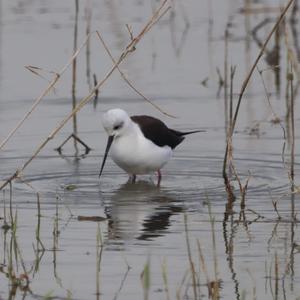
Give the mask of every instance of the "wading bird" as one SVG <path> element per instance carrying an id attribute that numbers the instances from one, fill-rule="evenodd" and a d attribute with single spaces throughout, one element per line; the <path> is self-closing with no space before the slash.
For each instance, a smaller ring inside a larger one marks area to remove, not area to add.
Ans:
<path id="1" fill-rule="evenodd" d="M 177 131 L 169 128 L 160 120 L 150 116 L 145 115 L 129 116 L 123 109 L 112 109 L 104 113 L 102 119 L 103 126 L 108 135 L 108 140 L 104 156 L 99 175 L 101 176 L 110 148 L 111 148 L 111 157 L 116 164 L 130 175 L 132 182 L 136 181 L 136 175 L 157 172 L 158 176 L 158 186 L 162 178 L 160 170 L 168 161 L 171 157 L 174 149 L 184 140 L 184 136 L 190 134 L 198 132 L 203 132 L 203 130 L 198 130 L 186 132 Z"/>

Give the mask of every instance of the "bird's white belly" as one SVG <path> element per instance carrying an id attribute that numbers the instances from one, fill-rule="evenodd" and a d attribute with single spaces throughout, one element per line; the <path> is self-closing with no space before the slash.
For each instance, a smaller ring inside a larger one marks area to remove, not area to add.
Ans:
<path id="1" fill-rule="evenodd" d="M 161 169 L 172 156 L 172 150 L 169 146 L 160 147 L 154 144 L 154 143 L 147 139 L 138 135 L 139 136 L 133 136 L 119 137 L 114 140 L 111 151 L 111 156 L 115 163 L 129 174 L 145 174 L 153 172 Z"/>

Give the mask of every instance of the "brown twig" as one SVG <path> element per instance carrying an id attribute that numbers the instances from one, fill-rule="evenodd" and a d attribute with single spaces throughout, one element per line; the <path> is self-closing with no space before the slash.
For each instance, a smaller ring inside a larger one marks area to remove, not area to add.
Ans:
<path id="1" fill-rule="evenodd" d="M 290 171 L 290 175 L 292 187 L 294 184 L 294 173 L 295 153 L 295 131 L 294 112 L 294 100 L 293 81 L 293 71 L 292 66 L 291 64 L 290 71 L 290 72 L 288 76 L 288 80 L 290 84 L 290 110 L 291 130 L 291 136 L 292 140 L 291 143 L 291 154 Z"/>
<path id="2" fill-rule="evenodd" d="M 76 99 L 76 88 L 77 68 L 77 58 L 75 58 L 72 63 L 72 108 L 73 110 L 75 109 L 77 100 Z M 75 0 L 75 14 L 74 31 L 73 52 L 75 53 L 77 48 L 78 38 L 78 27 L 79 7 L 79 0 Z M 73 136 L 77 136 L 77 114 L 75 113 L 72 118 L 73 132 Z M 76 139 L 73 139 L 75 151 L 75 155 L 77 156 L 78 152 L 77 141 Z"/>
<path id="3" fill-rule="evenodd" d="M 262 74 L 264 70 L 260 70 L 257 68 L 259 74 L 261 78 L 265 93 L 268 104 L 272 115 L 272 119 L 274 123 L 279 124 L 283 132 L 283 137 L 284 141 L 281 154 L 283 164 L 285 167 L 285 160 L 284 156 L 286 143 L 286 131 L 282 123 L 280 118 L 276 113 L 273 108 L 271 103 L 269 94 L 267 90 L 265 82 Z"/>
<path id="4" fill-rule="evenodd" d="M 150 100 L 139 91 L 133 85 L 128 79 L 119 67 L 117 67 L 117 69 L 124 80 L 134 91 L 146 101 L 158 110 L 163 114 L 173 118 L 177 118 L 176 117 L 164 111 L 157 105 Z M 96 33 L 104 48 L 108 54 L 114 64 L 116 64 L 116 62 L 110 51 L 99 32 L 97 30 Z M 133 40 L 132 35 L 131 29 L 129 27 L 127 23 L 126 25 L 128 30 L 130 34 L 131 40 Z"/>
<path id="5" fill-rule="evenodd" d="M 89 90 L 89 92 L 92 88 L 91 71 L 91 63 L 90 59 L 91 55 L 90 56 L 91 52 L 90 48 L 91 48 L 90 40 L 88 40 L 86 47 L 86 70 L 87 82 Z M 85 10 L 86 28 L 86 36 L 90 35 L 91 29 L 92 12 L 91 1 L 89 0 L 87 1 L 86 2 Z"/>

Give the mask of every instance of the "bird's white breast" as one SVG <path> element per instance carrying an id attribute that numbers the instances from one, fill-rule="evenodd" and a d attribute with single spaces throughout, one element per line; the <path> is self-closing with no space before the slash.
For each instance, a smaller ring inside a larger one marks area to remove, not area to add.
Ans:
<path id="1" fill-rule="evenodd" d="M 137 124 L 131 124 L 133 125 L 130 131 L 126 134 L 116 137 L 113 142 L 111 151 L 111 155 L 114 162 L 128 173 L 131 174 L 145 174 L 159 170 L 169 160 L 172 155 L 172 149 L 168 146 L 160 147 L 156 145 L 151 141 L 145 138 Z"/>

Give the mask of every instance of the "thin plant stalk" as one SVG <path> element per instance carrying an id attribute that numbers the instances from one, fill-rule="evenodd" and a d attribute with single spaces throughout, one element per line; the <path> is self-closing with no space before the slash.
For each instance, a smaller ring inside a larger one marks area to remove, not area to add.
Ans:
<path id="1" fill-rule="evenodd" d="M 176 118 L 175 116 L 168 113 L 160 108 L 160 107 L 145 96 L 136 88 L 134 86 L 129 80 L 118 66 L 117 69 L 124 80 L 134 91 L 146 101 L 163 114 L 169 117 Z M 104 40 L 98 30 L 96 33 L 104 48 L 108 54 L 114 64 L 116 64 L 116 61 L 112 55 Z M 132 33 L 128 27 L 127 27 L 130 34 L 131 39 L 133 39 L 133 37 Z"/>
<path id="2" fill-rule="evenodd" d="M 89 39 L 86 46 L 86 70 L 87 82 L 89 90 L 89 92 L 92 88 L 91 71 L 91 59 L 90 61 L 91 53 L 91 49 L 90 51 L 91 46 L 91 42 Z M 92 9 L 91 6 L 91 0 L 88 0 L 86 3 L 85 11 L 86 21 L 86 36 L 90 35 L 91 29 Z"/>
<path id="3" fill-rule="evenodd" d="M 144 295 L 144 300 L 148 300 L 149 298 L 149 292 L 151 283 L 150 278 L 150 259 L 149 256 L 142 272 L 141 277 L 142 284 Z"/>
<path id="4" fill-rule="evenodd" d="M 115 294 L 114 298 L 113 299 L 113 300 L 117 300 L 119 295 L 120 295 L 122 289 L 126 280 L 130 270 L 131 270 L 131 268 L 128 264 L 126 260 L 125 260 L 127 267 L 127 269 L 122 280 L 119 288 Z"/>
<path id="5" fill-rule="evenodd" d="M 103 249 L 103 245 L 101 232 L 99 223 L 98 222 L 96 241 L 97 241 L 96 248 L 96 299 L 99 300 L 100 298 L 100 280 L 101 262 Z"/>
<path id="6" fill-rule="evenodd" d="M 294 174 L 295 154 L 295 131 L 294 112 L 294 100 L 293 81 L 293 73 L 292 64 L 290 69 L 291 69 L 288 80 L 289 80 L 290 86 L 290 110 L 291 130 L 291 157 L 290 170 L 290 174 L 292 185 L 294 185 Z"/>
<path id="7" fill-rule="evenodd" d="M 211 291 L 210 281 L 206 265 L 202 249 L 201 248 L 200 242 L 201 241 L 197 240 L 197 244 L 199 255 L 200 265 L 202 270 L 205 275 L 206 280 L 206 284 L 208 289 L 209 298 L 212 294 L 212 289 Z"/>
<path id="8" fill-rule="evenodd" d="M 224 53 L 224 97 L 225 115 L 225 127 L 227 132 L 228 126 L 228 26 L 227 24 L 225 31 L 225 35 L 224 40 L 225 38 L 225 43 L 224 48 L 225 46 Z"/>
<path id="9" fill-rule="evenodd" d="M 180 285 L 177 290 L 176 293 L 176 299 L 178 300 L 182 299 L 181 295 L 181 291 L 189 274 L 189 270 L 190 269 L 186 270 L 181 281 Z"/>
<path id="10" fill-rule="evenodd" d="M 226 149 L 223 162 L 223 171 L 222 171 L 226 189 L 228 197 L 227 208 L 226 213 L 228 214 L 232 213 L 233 204 L 235 199 L 235 195 L 234 194 L 231 186 L 229 177 L 226 170 L 227 170 L 227 164 L 232 161 L 232 135 L 231 135 L 233 123 L 233 84 L 236 67 L 231 67 L 230 72 L 230 91 L 229 118 L 229 124 L 227 125 L 226 136 L 228 147 L 226 147 Z"/>
<path id="11" fill-rule="evenodd" d="M 3 191 L 3 221 L 4 225 L 1 227 L 4 228 L 8 226 L 7 224 L 6 211 L 6 206 L 5 195 L 5 191 Z"/>
<path id="12" fill-rule="evenodd" d="M 10 187 L 9 197 L 10 201 L 9 209 L 10 215 L 10 225 L 12 229 L 14 226 L 13 210 L 12 205 L 12 183 L 11 181 L 9 185 Z"/>
<path id="13" fill-rule="evenodd" d="M 278 299 L 279 289 L 279 268 L 278 255 L 276 251 L 275 254 L 275 264 L 274 268 L 275 274 L 275 298 L 276 300 Z"/>
<path id="14" fill-rule="evenodd" d="M 75 57 L 72 63 L 72 110 L 74 110 L 76 106 L 76 81 L 77 61 L 77 57 Z M 73 51 L 75 54 L 78 44 L 78 25 L 79 5 L 79 0 L 75 0 L 75 15 L 74 32 L 74 36 Z M 72 118 L 73 124 L 73 133 L 76 137 L 78 132 L 77 127 L 77 114 L 75 113 Z M 78 153 L 77 140 L 73 138 L 74 144 L 75 152 L 76 156 Z"/>
<path id="15" fill-rule="evenodd" d="M 193 260 L 192 261 L 192 256 L 191 251 L 189 237 L 188 233 L 187 216 L 188 215 L 184 214 L 184 222 L 185 228 L 186 244 L 187 248 L 188 256 L 189 261 L 193 285 L 192 283 L 194 299 L 197 299 L 197 286 L 196 273 Z"/>
<path id="16" fill-rule="evenodd" d="M 38 218 L 36 232 L 37 248 L 38 253 L 39 251 L 39 246 L 43 247 L 42 248 L 42 251 L 45 251 L 45 248 L 40 238 L 41 219 L 41 211 L 40 200 L 40 196 L 38 192 L 37 195 L 37 204 L 38 214 L 37 216 Z"/>
<path id="17" fill-rule="evenodd" d="M 162 269 L 162 274 L 164 286 L 164 288 L 166 295 L 166 300 L 170 300 L 171 299 L 170 297 L 168 284 L 167 267 L 166 261 L 164 260 L 161 267 Z"/>
<path id="18" fill-rule="evenodd" d="M 268 104 L 269 107 L 272 115 L 273 121 L 277 123 L 278 122 L 282 130 L 283 134 L 283 138 L 284 142 L 283 143 L 281 155 L 283 164 L 285 167 L 285 158 L 284 158 L 286 143 L 286 131 L 279 117 L 274 110 L 271 103 L 270 98 L 265 82 L 263 75 L 263 71 L 262 70 L 258 70 L 258 72 L 261 78 L 265 93 Z"/>
<path id="19" fill-rule="evenodd" d="M 219 291 L 219 279 L 218 264 L 216 246 L 215 227 L 215 220 L 212 214 L 210 201 L 208 201 L 208 205 L 209 215 L 211 225 L 212 237 L 212 247 L 214 263 L 214 269 L 215 277 L 213 289 L 213 296 L 212 294 L 213 299 L 218 299 L 220 298 Z"/>

